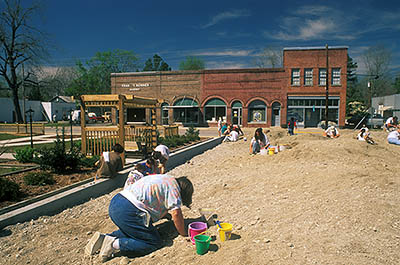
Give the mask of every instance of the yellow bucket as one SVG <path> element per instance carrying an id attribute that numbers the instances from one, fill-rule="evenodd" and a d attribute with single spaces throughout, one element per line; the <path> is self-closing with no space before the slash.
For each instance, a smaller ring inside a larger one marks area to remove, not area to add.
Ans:
<path id="1" fill-rule="evenodd" d="M 218 230 L 221 242 L 228 240 L 231 238 L 232 228 L 233 227 L 232 224 L 228 223 L 220 223 L 221 228 L 219 227 L 218 226 Z"/>
<path id="2" fill-rule="evenodd" d="M 269 155 L 274 155 L 275 153 L 275 148 L 273 147 L 271 147 L 267 150 L 269 150 Z"/>

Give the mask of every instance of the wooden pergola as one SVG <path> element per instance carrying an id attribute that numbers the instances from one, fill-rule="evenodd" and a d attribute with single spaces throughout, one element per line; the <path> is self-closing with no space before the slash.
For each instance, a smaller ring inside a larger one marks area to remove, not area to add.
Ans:
<path id="1" fill-rule="evenodd" d="M 118 143 L 125 148 L 125 140 L 136 141 L 138 140 L 145 141 L 148 151 L 152 151 L 157 146 L 156 105 L 160 102 L 156 99 L 152 98 L 139 97 L 132 95 L 121 95 L 114 94 L 110 95 L 81 95 L 81 125 L 82 147 L 82 153 L 87 156 L 100 155 L 102 152 L 111 150 L 112 146 Z M 109 107 L 117 109 L 117 125 L 115 126 L 87 127 L 84 113 L 88 107 Z M 151 126 L 142 126 L 139 128 L 132 130 L 128 127 L 125 126 L 125 117 L 124 115 L 126 108 L 145 108 L 151 110 Z"/>

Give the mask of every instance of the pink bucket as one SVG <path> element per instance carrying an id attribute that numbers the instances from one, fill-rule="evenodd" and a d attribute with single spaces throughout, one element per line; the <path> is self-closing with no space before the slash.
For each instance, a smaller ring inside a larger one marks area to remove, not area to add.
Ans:
<path id="1" fill-rule="evenodd" d="M 191 241 L 194 246 L 195 243 L 194 236 L 195 236 L 201 233 L 206 231 L 207 229 L 207 224 L 203 222 L 193 222 L 189 224 L 188 229 L 188 233 L 191 239 Z"/>

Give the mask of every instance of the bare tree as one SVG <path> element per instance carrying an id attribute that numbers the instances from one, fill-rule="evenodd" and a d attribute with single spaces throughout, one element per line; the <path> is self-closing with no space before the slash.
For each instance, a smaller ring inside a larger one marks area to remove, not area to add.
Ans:
<path id="1" fill-rule="evenodd" d="M 368 78 L 366 80 L 362 80 L 366 83 L 370 83 L 367 85 L 368 89 L 368 93 L 369 101 L 371 97 L 382 96 L 387 95 L 392 93 L 394 89 L 391 83 L 391 80 L 389 72 L 390 68 L 390 64 L 392 57 L 392 52 L 383 45 L 375 45 L 377 46 L 372 46 L 367 49 L 362 56 L 366 69 Z"/>
<path id="2" fill-rule="evenodd" d="M 26 8 L 23 7 L 20 0 L 1 0 L 0 31 L 0 76 L 3 76 L 8 86 L 11 91 L 16 115 L 17 122 L 23 122 L 23 118 L 19 104 L 19 100 L 18 91 L 23 82 L 34 82 L 31 78 L 32 74 L 28 72 L 22 77 L 20 69 L 25 62 L 33 65 L 37 64 L 46 53 L 45 44 L 46 36 L 39 29 L 35 28 L 31 22 L 34 16 L 39 10 L 40 6 L 36 4 Z"/>
<path id="3" fill-rule="evenodd" d="M 255 58 L 254 63 L 257 67 L 262 68 L 269 68 L 267 67 L 275 68 L 282 67 L 283 57 L 282 49 L 281 49 L 277 47 L 267 46 L 268 47 L 264 48 L 262 52 Z"/>

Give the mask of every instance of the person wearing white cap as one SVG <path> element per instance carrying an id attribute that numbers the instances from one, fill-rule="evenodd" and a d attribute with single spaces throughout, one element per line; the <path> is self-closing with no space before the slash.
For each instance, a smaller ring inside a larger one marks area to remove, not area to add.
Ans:
<path id="1" fill-rule="evenodd" d="M 324 136 L 328 137 L 329 138 L 336 138 L 340 136 L 340 134 L 336 127 L 335 126 L 331 126 L 324 132 Z"/>

